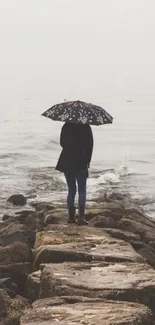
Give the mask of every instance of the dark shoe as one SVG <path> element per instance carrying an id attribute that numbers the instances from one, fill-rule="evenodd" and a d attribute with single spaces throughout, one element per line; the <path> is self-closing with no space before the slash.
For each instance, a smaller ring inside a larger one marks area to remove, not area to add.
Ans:
<path id="1" fill-rule="evenodd" d="M 69 218 L 68 219 L 68 223 L 71 224 L 72 223 L 73 224 L 74 223 L 75 225 L 76 221 L 76 217 L 75 213 L 76 211 L 75 207 L 72 207 L 68 209 Z"/>
<path id="2" fill-rule="evenodd" d="M 77 222 L 77 225 L 80 226 L 89 225 L 89 223 L 85 220 L 84 215 L 85 207 L 79 207 L 79 214 Z"/>

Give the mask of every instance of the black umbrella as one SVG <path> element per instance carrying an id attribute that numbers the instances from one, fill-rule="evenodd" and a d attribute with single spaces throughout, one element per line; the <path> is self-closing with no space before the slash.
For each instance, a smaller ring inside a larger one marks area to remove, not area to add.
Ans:
<path id="1" fill-rule="evenodd" d="M 71 101 L 69 102 L 65 102 L 58 104 L 57 104 L 50 108 L 42 114 L 44 116 L 56 121 L 68 122 L 75 123 L 84 124 L 99 125 L 111 123 L 113 122 L 113 117 L 109 114 L 101 107 L 94 105 L 90 103 L 86 103 L 81 101 Z"/>

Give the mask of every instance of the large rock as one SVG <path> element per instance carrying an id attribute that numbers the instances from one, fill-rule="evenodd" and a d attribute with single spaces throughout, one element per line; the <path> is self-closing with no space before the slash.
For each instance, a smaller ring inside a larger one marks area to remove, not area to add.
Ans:
<path id="1" fill-rule="evenodd" d="M 42 202 L 40 203 L 36 202 L 32 202 L 31 204 L 32 208 L 33 206 L 36 210 L 37 211 L 45 212 L 56 209 L 56 207 L 52 205 L 45 202 L 46 203 Z"/>
<path id="2" fill-rule="evenodd" d="M 27 227 L 29 229 L 39 231 L 43 229 L 44 225 L 44 214 L 41 212 L 34 212 L 32 213 L 26 218 L 24 223 Z"/>
<path id="3" fill-rule="evenodd" d="M 16 206 L 22 206 L 26 205 L 27 202 L 25 197 L 21 194 L 16 194 L 18 195 L 14 195 L 10 196 L 8 200 L 6 200 L 10 203 L 11 203 Z"/>
<path id="4" fill-rule="evenodd" d="M 126 215 L 125 213 L 124 217 L 130 220 L 133 220 L 141 223 L 142 224 L 146 225 L 147 226 L 151 226 L 149 227 L 155 228 L 155 221 L 150 218 L 143 212 L 139 210 L 135 209 L 126 209 Z"/>
<path id="5" fill-rule="evenodd" d="M 3 317 L 7 316 L 6 315 L 6 309 L 3 297 L 1 295 L 1 290 L 0 293 L 0 318 Z"/>
<path id="6" fill-rule="evenodd" d="M 18 219 L 18 221 L 24 221 L 24 219 L 28 217 L 28 216 L 34 212 L 34 210 L 20 210 L 22 211 L 17 211 L 15 214 L 16 219 Z"/>
<path id="7" fill-rule="evenodd" d="M 68 216 L 68 212 L 63 210 L 57 211 L 52 210 L 45 213 L 44 221 L 45 225 L 52 224 L 63 224 L 67 222 Z"/>
<path id="8" fill-rule="evenodd" d="M 71 245 L 65 244 L 63 245 L 51 246 L 51 245 L 43 247 L 40 248 L 37 252 L 37 254 L 34 263 L 34 269 L 38 269 L 41 263 L 62 263 L 66 261 L 72 262 L 79 261 L 92 261 L 92 255 L 86 252 L 84 248 L 82 247 L 77 247 L 77 244 Z"/>
<path id="9" fill-rule="evenodd" d="M 102 301 L 94 299 L 82 298 L 80 299 L 73 297 L 66 299 L 62 297 L 61 299 L 54 301 L 54 299 L 48 300 L 41 300 L 33 304 L 33 310 L 28 310 L 25 315 L 21 319 L 21 325 L 43 325 L 41 324 L 48 325 L 52 324 L 67 325 L 72 324 L 77 325 L 81 324 L 86 325 L 94 325 L 98 324 L 103 325 L 154 325 L 153 316 L 150 310 L 146 306 L 133 303 L 122 302 L 112 301 Z"/>
<path id="10" fill-rule="evenodd" d="M 71 225 L 58 224 L 60 225 L 48 225 L 45 230 L 46 231 L 38 232 L 36 236 L 35 248 L 38 248 L 39 246 L 50 245 L 54 245 L 68 243 L 74 243 L 83 242 L 87 240 L 93 240 L 94 237 L 97 242 L 97 238 L 99 242 L 103 239 L 104 230 L 90 227 L 78 227 L 75 225 L 69 226 Z"/>
<path id="11" fill-rule="evenodd" d="M 116 223 L 115 222 L 111 217 L 107 217 L 98 215 L 98 216 L 95 217 L 90 220 L 89 225 L 93 227 L 104 228 L 114 228 L 116 227 Z"/>
<path id="12" fill-rule="evenodd" d="M 24 225 L 17 222 L 13 222 L 9 223 L 2 223 L 0 231 L 0 235 L 5 235 L 10 234 L 16 232 L 26 231 L 27 229 L 28 228 Z"/>
<path id="13" fill-rule="evenodd" d="M 24 223 L 25 219 L 32 213 L 35 211 L 33 210 L 23 210 L 15 212 L 15 216 L 14 214 L 13 216 L 11 215 L 4 214 L 2 218 L 2 222 L 3 221 L 18 222 L 17 221 L 21 223 Z"/>
<path id="14" fill-rule="evenodd" d="M 41 246 L 36 249 L 36 255 L 34 263 L 34 269 L 39 269 L 40 264 L 47 263 L 62 263 L 66 261 L 72 262 L 79 261 L 97 261 L 122 262 L 126 261 L 129 262 L 134 262 L 143 263 L 144 259 L 138 254 L 135 251 L 129 244 L 123 241 L 119 240 L 115 240 L 106 234 L 102 234 L 102 237 L 91 237 L 90 240 L 86 240 L 82 242 L 73 242 L 56 245 L 51 245 Z M 48 233 L 45 234 L 48 236 Z"/>
<path id="15" fill-rule="evenodd" d="M 38 299 L 39 299 L 40 295 L 40 282 L 41 276 L 41 272 L 40 270 L 36 272 L 34 272 L 28 276 L 28 277 L 25 288 L 25 294 L 28 299 L 32 302 Z"/>
<path id="16" fill-rule="evenodd" d="M 18 264 L 5 265 L 1 265 L 0 268 L 0 282 L 1 280 L 1 279 L 5 279 L 9 278 L 13 284 L 15 284 L 17 287 L 16 293 L 23 295 L 25 291 L 25 285 L 27 281 L 28 277 L 28 274 L 32 272 L 32 264 L 28 263 L 16 263 Z M 7 288 L 7 285 L 6 286 Z"/>
<path id="17" fill-rule="evenodd" d="M 123 240 L 130 243 L 134 241 L 135 242 L 140 241 L 140 236 L 136 234 L 131 234 L 133 233 L 124 230 L 116 229 L 109 228 L 109 229 L 106 228 L 104 229 L 111 237 Z"/>
<path id="18" fill-rule="evenodd" d="M 127 231 L 134 233 L 139 235 L 141 239 L 142 240 L 146 243 L 148 243 L 151 241 L 155 240 L 155 226 L 153 226 L 153 224 L 148 225 L 137 220 L 135 221 L 133 217 L 129 219 L 129 216 L 128 216 L 121 219 L 118 224 L 118 228 L 120 228 Z"/>
<path id="19" fill-rule="evenodd" d="M 2 265 L 6 265 L 14 263 L 27 262 L 31 262 L 32 260 L 32 255 L 31 251 L 27 245 L 23 243 L 19 243 L 17 242 L 13 244 L 6 247 L 0 247 L 0 264 Z"/>
<path id="20" fill-rule="evenodd" d="M 34 245 L 36 234 L 36 232 L 27 228 L 26 226 L 17 222 L 12 222 L 7 225 L 3 227 L 0 231 L 0 246 L 6 246 L 10 245 L 15 242 L 22 242 L 30 246 L 31 247 L 35 246 Z"/>
<path id="21" fill-rule="evenodd" d="M 0 236 L 0 246 L 6 247 L 7 246 L 12 244 L 16 242 L 19 242 L 24 243 L 30 247 L 33 247 L 35 242 L 36 233 L 35 232 L 30 230 L 25 230 L 27 231 L 23 231 L 19 232 L 20 231 L 13 232 L 9 234 L 3 235 Z"/>
<path id="22" fill-rule="evenodd" d="M 125 214 L 125 210 L 121 208 L 120 207 L 116 209 L 116 210 L 112 208 L 113 209 L 108 208 L 100 207 L 98 208 L 92 208 L 86 209 L 86 218 L 88 221 L 97 216 L 104 216 L 104 217 L 113 219 L 115 222 L 119 221 L 124 215 Z"/>
<path id="23" fill-rule="evenodd" d="M 155 311 L 155 272 L 151 267 L 146 264 L 130 263 L 107 263 L 70 263 L 56 264 L 50 264 L 45 266 L 42 273 L 41 282 L 40 298 L 43 298 L 55 296 L 71 296 L 78 295 L 76 296 L 98 297 L 106 299 L 137 302 L 148 305 L 152 309 Z"/>
<path id="24" fill-rule="evenodd" d="M 52 225 L 53 224 L 49 225 L 45 228 L 45 231 L 39 232 L 37 233 L 36 237 L 35 248 L 38 248 L 39 246 L 50 245 L 55 245 L 67 243 L 77 243 L 86 241 L 90 241 L 94 240 L 99 243 L 102 241 L 103 237 L 106 233 L 103 229 L 96 228 L 90 227 L 78 227 L 75 225 L 64 225 L 66 224 Z"/>
<path id="25" fill-rule="evenodd" d="M 4 310 L 5 314 L 4 314 L 2 323 L 3 323 L 6 325 L 19 325 L 21 316 L 23 315 L 26 308 L 30 308 L 30 305 L 28 301 L 20 296 L 17 295 L 13 298 L 11 298 L 8 294 L 6 290 L 0 290 L 0 300 L 3 301 Z"/>
<path id="26" fill-rule="evenodd" d="M 155 268 L 155 251 L 148 246 L 149 247 L 144 247 L 139 249 L 138 251 L 137 249 L 138 254 L 139 254 L 144 258 L 146 262 L 154 268 Z"/>

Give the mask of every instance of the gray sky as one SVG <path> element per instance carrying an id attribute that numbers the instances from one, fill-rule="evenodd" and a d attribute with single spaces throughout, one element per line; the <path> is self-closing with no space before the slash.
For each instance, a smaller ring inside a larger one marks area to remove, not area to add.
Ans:
<path id="1" fill-rule="evenodd" d="M 16 101 L 16 98 L 24 99 L 39 100 L 48 105 L 57 100 L 80 98 L 87 100 L 96 100 L 101 101 L 109 96 L 117 95 L 126 97 L 153 95 L 155 86 L 155 0 L 4 0 L 0 0 L 0 99 L 3 103 L 8 99 Z"/>

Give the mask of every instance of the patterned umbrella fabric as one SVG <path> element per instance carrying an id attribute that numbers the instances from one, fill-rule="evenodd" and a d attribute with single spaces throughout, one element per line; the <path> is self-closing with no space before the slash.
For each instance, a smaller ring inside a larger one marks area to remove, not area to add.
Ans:
<path id="1" fill-rule="evenodd" d="M 81 101 L 72 101 L 68 102 L 64 102 L 59 104 L 57 104 L 50 108 L 42 114 L 44 116 L 56 121 L 84 124 L 97 125 L 101 125 L 111 123 L 113 122 L 113 117 L 109 114 L 101 107 L 94 105 L 90 103 L 86 103 Z"/>

